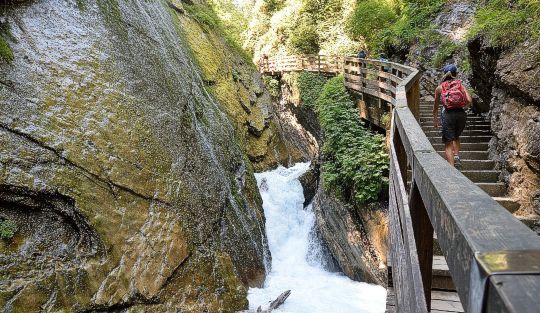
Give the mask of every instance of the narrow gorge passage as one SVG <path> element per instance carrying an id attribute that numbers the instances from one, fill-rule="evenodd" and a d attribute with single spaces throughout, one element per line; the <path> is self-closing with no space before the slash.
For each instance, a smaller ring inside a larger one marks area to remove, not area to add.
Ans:
<path id="1" fill-rule="evenodd" d="M 333 312 L 346 313 L 350 312 L 361 313 L 382 313 L 385 309 L 386 291 L 383 287 L 351 280 L 341 273 L 333 273 L 324 269 L 320 243 L 313 240 L 311 234 L 315 221 L 315 216 L 310 205 L 303 209 L 304 197 L 302 187 L 298 178 L 309 169 L 309 163 L 300 163 L 290 168 L 280 167 L 272 171 L 256 174 L 256 178 L 263 201 L 263 206 L 266 218 L 266 230 L 272 257 L 271 265 L 267 266 L 269 271 L 263 288 L 250 288 L 248 297 L 251 310 L 256 310 L 259 305 L 264 309 L 268 307 L 269 302 L 273 300 L 285 290 L 291 290 L 291 295 L 279 309 L 272 312 L 311 313 L 324 313 Z"/>

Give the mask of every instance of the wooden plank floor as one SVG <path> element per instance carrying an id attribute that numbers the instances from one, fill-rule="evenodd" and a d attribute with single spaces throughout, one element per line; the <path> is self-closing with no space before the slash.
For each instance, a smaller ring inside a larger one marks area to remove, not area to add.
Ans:
<path id="1" fill-rule="evenodd" d="M 445 291 L 441 291 L 433 290 L 432 295 L 431 307 L 432 307 L 431 313 L 463 313 L 464 311 L 462 305 L 456 292 Z M 388 288 L 387 299 L 386 313 L 395 313 L 395 296 L 393 288 Z"/>

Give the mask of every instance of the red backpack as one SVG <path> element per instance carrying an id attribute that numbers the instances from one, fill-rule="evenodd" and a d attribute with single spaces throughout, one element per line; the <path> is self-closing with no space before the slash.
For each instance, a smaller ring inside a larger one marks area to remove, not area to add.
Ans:
<path id="1" fill-rule="evenodd" d="M 443 106 L 447 109 L 462 108 L 467 105 L 467 100 L 463 85 L 460 80 L 454 80 L 450 81 L 446 81 L 441 84 L 442 91 L 441 95 Z"/>

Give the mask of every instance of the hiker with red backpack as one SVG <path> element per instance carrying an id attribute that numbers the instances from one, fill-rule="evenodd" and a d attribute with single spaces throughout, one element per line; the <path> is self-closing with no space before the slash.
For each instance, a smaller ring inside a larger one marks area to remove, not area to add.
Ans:
<path id="1" fill-rule="evenodd" d="M 442 128 L 442 140 L 445 145 L 445 152 L 446 158 L 451 165 L 459 169 L 461 166 L 461 160 L 459 156 L 460 146 L 459 138 L 465 127 L 467 116 L 465 107 L 472 103 L 472 99 L 466 88 L 462 84 L 461 80 L 457 79 L 457 67 L 452 64 L 445 66 L 443 70 L 444 74 L 441 84 L 435 89 L 435 101 L 433 111 L 435 127 L 439 128 L 439 115 L 438 111 L 440 102 L 442 104 L 442 108 L 440 116 L 440 120 Z"/>

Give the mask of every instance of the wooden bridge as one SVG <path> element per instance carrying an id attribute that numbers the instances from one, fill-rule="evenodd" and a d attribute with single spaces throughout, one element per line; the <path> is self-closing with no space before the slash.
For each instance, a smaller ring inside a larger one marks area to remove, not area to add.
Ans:
<path id="1" fill-rule="evenodd" d="M 497 182 L 498 176 L 493 161 L 489 160 L 486 152 L 489 139 L 489 123 L 479 118 L 471 118 L 463 135 L 462 172 L 449 165 L 442 155 L 443 145 L 435 143 L 439 135 L 433 124 L 431 112 L 432 103 L 420 101 L 419 86 L 421 75 L 416 69 L 396 63 L 350 57 L 326 56 L 291 56 L 278 58 L 262 58 L 259 67 L 262 74 L 273 75 L 288 72 L 310 71 L 328 75 L 343 74 L 347 88 L 362 95 L 370 95 L 391 106 L 393 112 L 390 133 L 390 184 L 389 188 L 390 264 L 393 289 L 389 288 L 387 312 L 424 313 L 466 312 L 471 313 L 495 312 L 529 313 L 540 312 L 540 240 L 537 235 L 508 211 L 515 210 L 515 204 L 504 197 L 505 191 L 504 184 Z M 446 271 L 452 279 L 442 288 L 433 278 Z M 438 242 L 442 255 L 434 257 L 434 240 Z M 454 288 L 458 296 L 436 290 Z"/>

